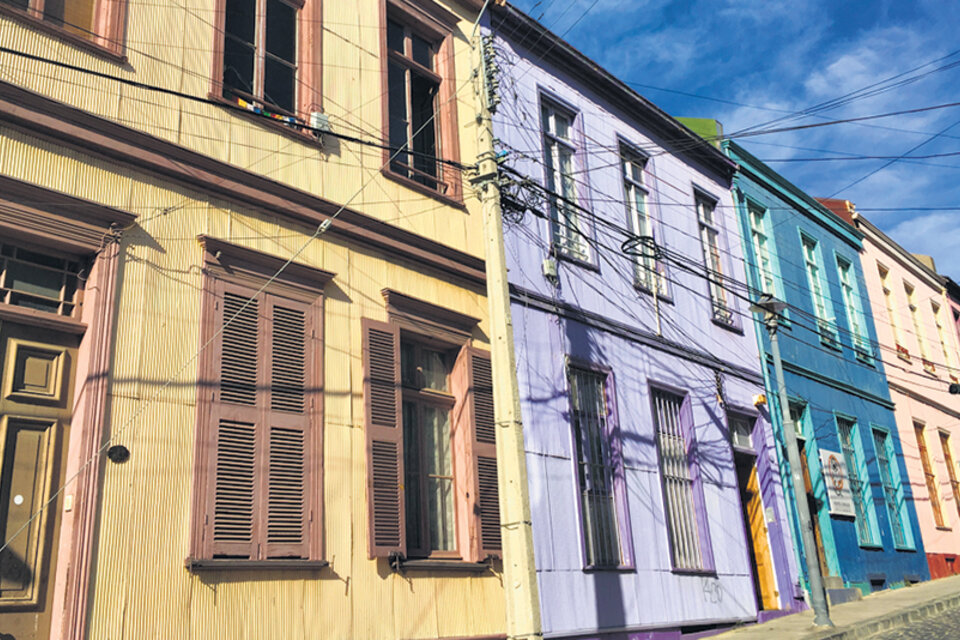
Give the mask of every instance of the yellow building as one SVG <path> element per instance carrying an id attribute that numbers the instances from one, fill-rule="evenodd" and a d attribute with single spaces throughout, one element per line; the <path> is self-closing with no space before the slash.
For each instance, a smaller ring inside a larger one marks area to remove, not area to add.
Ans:
<path id="1" fill-rule="evenodd" d="M 85 0 L 3 0 L 0 4 L 0 427 L 0 631 L 18 638 L 438 638 L 503 636 L 505 627 L 481 218 L 465 169 L 477 156 L 470 33 L 481 4 L 478 0 Z"/>

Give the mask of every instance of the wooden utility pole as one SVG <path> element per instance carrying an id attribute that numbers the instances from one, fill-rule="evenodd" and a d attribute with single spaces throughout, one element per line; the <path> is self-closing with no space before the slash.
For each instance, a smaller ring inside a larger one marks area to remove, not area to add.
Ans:
<path id="1" fill-rule="evenodd" d="M 491 56 L 487 55 L 482 37 L 476 34 L 473 43 L 478 62 L 475 87 L 478 110 L 478 173 L 472 182 L 479 192 L 482 209 L 486 253 L 485 257 L 495 411 L 498 468 L 507 634 L 510 640 L 542 639 L 542 633 L 522 424 L 504 243 L 497 158 L 495 149 L 490 98 L 496 91 Z"/>

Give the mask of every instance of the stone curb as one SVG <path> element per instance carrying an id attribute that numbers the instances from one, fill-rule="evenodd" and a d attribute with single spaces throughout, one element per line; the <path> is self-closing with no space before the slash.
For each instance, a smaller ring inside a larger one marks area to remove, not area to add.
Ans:
<path id="1" fill-rule="evenodd" d="M 909 623 L 919 622 L 933 616 L 955 608 L 960 607 L 960 593 L 955 593 L 932 601 L 926 602 L 876 618 L 870 619 L 840 628 L 803 636 L 811 640 L 845 640 L 866 639 L 881 632 L 899 628 Z"/>

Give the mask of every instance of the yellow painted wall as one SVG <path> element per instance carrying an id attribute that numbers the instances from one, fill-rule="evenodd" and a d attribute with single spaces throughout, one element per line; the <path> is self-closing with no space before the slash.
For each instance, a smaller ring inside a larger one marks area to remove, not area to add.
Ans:
<path id="1" fill-rule="evenodd" d="M 189 549 L 195 435 L 196 363 L 190 359 L 198 348 L 202 251 L 195 236 L 205 234 L 283 257 L 299 249 L 313 230 L 237 206 L 0 125 L 0 174 L 139 214 L 139 223 L 124 233 L 107 431 L 133 452 L 129 463 L 105 465 L 88 637 L 117 639 L 176 638 L 430 638 L 501 634 L 505 631 L 501 574 L 393 574 L 367 557 L 366 475 L 360 317 L 386 318 L 380 290 L 386 286 L 481 319 L 488 315 L 483 294 L 384 255 L 325 236 L 311 242 L 298 261 L 337 273 L 325 292 L 324 537 L 329 568 L 320 571 L 188 572 L 183 565 Z M 3 79 L 342 204 L 358 191 L 351 208 L 473 254 L 482 255 L 482 228 L 477 200 L 465 184 L 466 211 L 443 204 L 379 176 L 381 151 L 337 141 L 321 151 L 214 106 L 190 103 L 0 54 Z M 0 39 L 5 46 L 205 97 L 210 87 L 213 0 L 130 1 L 127 25 L 127 65 L 110 62 L 1 16 Z M 337 131 L 380 135 L 379 0 L 324 0 L 324 107 Z M 476 157 L 469 47 L 464 36 L 456 40 L 461 159 L 470 163 Z M 485 319 L 477 329 L 478 347 L 488 332 Z M 469 33 L 468 14 L 453 6 L 464 18 L 460 28 Z"/>
<path id="2" fill-rule="evenodd" d="M 350 207 L 478 256 L 482 255 L 479 210 L 472 188 L 465 182 L 464 193 L 469 213 L 420 194 L 380 175 L 382 150 L 330 138 L 325 148 L 299 142 L 218 106 L 193 102 L 1 53 L 0 78 L 77 107 L 342 204 L 359 192 Z M 0 40 L 7 47 L 100 72 L 207 98 L 212 86 L 215 0 L 129 0 L 126 36 L 126 64 L 110 61 L 8 17 L 0 16 Z M 380 47 L 380 8 L 383 0 L 323 0 L 322 63 L 323 108 L 337 133 L 382 141 L 382 99 Z M 438 3 L 462 17 L 455 43 L 458 120 L 461 131 L 461 161 L 470 165 L 476 158 L 475 105 L 471 80 L 472 58 L 468 41 L 474 15 L 454 1 Z"/>

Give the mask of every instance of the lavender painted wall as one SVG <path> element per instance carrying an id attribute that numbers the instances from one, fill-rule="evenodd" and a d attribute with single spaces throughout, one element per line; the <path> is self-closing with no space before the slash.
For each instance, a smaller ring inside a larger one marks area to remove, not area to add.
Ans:
<path id="1" fill-rule="evenodd" d="M 556 61 L 560 47 L 551 47 L 510 22 L 510 10 L 496 9 L 492 22 L 501 74 L 501 102 L 494 119 L 496 135 L 507 153 L 504 165 L 544 185 L 545 177 L 539 113 L 543 95 L 575 112 L 577 200 L 592 213 L 582 215 L 594 245 L 588 265 L 559 259 L 557 287 L 544 277 L 541 266 L 550 249 L 550 223 L 532 211 L 505 217 L 505 241 L 513 299 L 512 306 L 544 634 L 550 636 L 637 632 L 670 633 L 683 626 L 756 620 L 758 614 L 731 445 L 715 373 L 720 369 L 726 407 L 752 407 L 754 395 L 764 392 L 756 343 L 745 303 L 731 296 L 737 328 L 721 327 L 713 322 L 694 201 L 695 187 L 716 198 L 724 269 L 734 280 L 746 281 L 729 181 L 721 163 L 678 155 L 657 123 L 667 121 L 661 113 L 644 124 L 613 105 L 618 103 L 589 89 L 582 73 Z M 621 437 L 627 509 L 631 534 L 623 543 L 636 568 L 629 570 L 585 570 L 575 451 L 566 368 L 570 359 L 610 368 L 615 379 L 614 401 Z M 677 389 L 689 396 L 714 571 L 698 575 L 673 571 L 650 396 L 651 384 Z M 649 156 L 644 177 L 657 242 L 701 268 L 699 276 L 666 263 L 669 300 L 661 302 L 662 338 L 657 337 L 652 295 L 635 289 L 630 259 L 618 250 L 625 237 L 602 221 L 628 226 L 617 146 L 621 139 Z M 774 518 L 767 524 L 781 610 L 796 607 L 794 586 L 797 574 L 769 422 L 762 411 L 754 438 L 764 505 Z M 548 215 L 547 205 L 534 203 L 532 209 Z"/>

